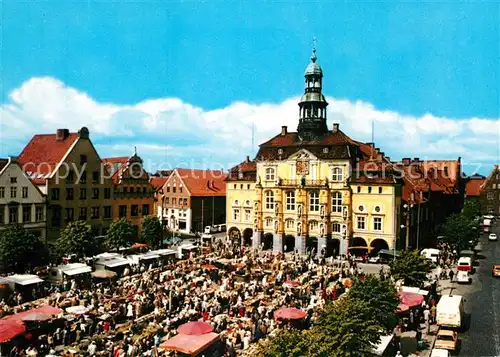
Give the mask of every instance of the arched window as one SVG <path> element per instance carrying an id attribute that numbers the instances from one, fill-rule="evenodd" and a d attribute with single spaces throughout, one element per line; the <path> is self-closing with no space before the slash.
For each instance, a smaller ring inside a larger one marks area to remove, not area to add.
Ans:
<path id="1" fill-rule="evenodd" d="M 319 225 L 318 222 L 318 221 L 313 220 L 309 222 L 309 230 L 313 231 L 318 230 Z"/>
<path id="2" fill-rule="evenodd" d="M 341 167 L 336 167 L 332 168 L 332 181 L 337 182 L 341 182 L 343 179 L 343 168 Z"/>
<path id="3" fill-rule="evenodd" d="M 341 224 L 338 222 L 333 222 L 332 225 L 332 233 L 341 233 Z"/>
<path id="4" fill-rule="evenodd" d="M 295 197 L 295 192 L 293 191 L 287 191 L 286 194 L 286 210 L 289 211 L 295 211 L 295 202 L 296 204 Z"/>
<path id="5" fill-rule="evenodd" d="M 294 220 L 292 219 L 286 219 L 285 224 L 287 229 L 293 229 L 294 227 Z"/>
<path id="6" fill-rule="evenodd" d="M 265 196 L 266 209 L 274 209 L 274 195 L 272 191 L 266 191 Z"/>
<path id="7" fill-rule="evenodd" d="M 265 220 L 265 226 L 267 227 L 271 227 L 273 224 L 273 219 L 270 217 L 266 217 Z"/>
<path id="8" fill-rule="evenodd" d="M 310 211 L 313 212 L 319 212 L 320 208 L 319 196 L 319 192 L 315 191 L 312 191 L 310 194 Z"/>
<path id="9" fill-rule="evenodd" d="M 342 193 L 337 191 L 332 194 L 332 212 L 337 213 L 341 213 L 342 211 Z"/>

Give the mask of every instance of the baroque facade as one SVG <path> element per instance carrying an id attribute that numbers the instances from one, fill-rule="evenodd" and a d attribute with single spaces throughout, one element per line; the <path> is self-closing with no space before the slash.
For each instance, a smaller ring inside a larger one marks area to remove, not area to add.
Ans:
<path id="1" fill-rule="evenodd" d="M 313 248 L 318 254 L 333 255 L 371 251 L 395 247 L 400 231 L 398 211 L 401 205 L 403 178 L 397 176 L 392 163 L 371 143 L 363 143 L 353 140 L 340 130 L 339 124 L 334 123 L 329 131 L 327 124 L 327 103 L 322 92 L 323 73 L 314 51 L 305 73 L 305 91 L 299 103 L 299 120 L 297 132 L 290 132 L 284 125 L 280 133 L 261 145 L 255 159 L 246 161 L 231 169 L 227 181 L 227 224 L 229 238 L 240 239 L 247 246 L 251 241 L 253 248 L 272 249 L 277 252 L 297 250 L 302 253 Z"/>

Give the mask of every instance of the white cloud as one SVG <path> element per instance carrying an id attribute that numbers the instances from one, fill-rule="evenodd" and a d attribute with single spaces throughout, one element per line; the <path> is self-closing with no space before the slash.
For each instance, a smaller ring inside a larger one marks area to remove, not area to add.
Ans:
<path id="1" fill-rule="evenodd" d="M 240 161 L 247 155 L 252 153 L 252 126 L 255 126 L 255 144 L 263 142 L 280 132 L 281 125 L 286 125 L 294 131 L 298 121 L 298 96 L 279 103 L 266 103 L 256 104 L 236 102 L 226 107 L 208 111 L 176 98 L 159 98 L 128 105 L 119 105 L 98 102 L 86 94 L 51 77 L 31 78 L 11 92 L 9 102 L 1 104 L 1 148 L 2 156 L 17 154 L 34 133 L 52 133 L 58 128 L 64 127 L 75 131 L 84 126 L 88 127 L 101 156 L 127 155 L 133 153 L 133 147 L 137 146 L 140 155 L 154 168 L 161 166 L 190 166 L 227 167 Z M 329 126 L 334 122 L 340 123 L 341 130 L 356 140 L 371 141 L 372 122 L 375 123 L 375 144 L 394 159 L 406 156 L 425 158 L 454 158 L 461 156 L 465 162 L 483 162 L 500 161 L 500 118 L 477 118 L 461 119 L 438 117 L 428 114 L 416 117 L 386 110 L 379 110 L 369 103 L 332 98 L 326 98 L 329 102 L 328 110 Z"/>

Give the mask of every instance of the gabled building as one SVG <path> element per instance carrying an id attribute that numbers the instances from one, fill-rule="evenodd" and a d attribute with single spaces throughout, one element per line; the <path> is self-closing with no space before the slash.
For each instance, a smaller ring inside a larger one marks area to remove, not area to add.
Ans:
<path id="1" fill-rule="evenodd" d="M 0 232 L 6 228 L 10 224 L 22 224 L 25 229 L 41 239 L 45 239 L 46 235 L 46 197 L 34 183 L 30 179 L 14 157 L 8 159 L 0 159 Z"/>
<path id="2" fill-rule="evenodd" d="M 113 221 L 125 218 L 130 221 L 134 229 L 134 238 L 138 238 L 141 231 L 142 219 L 147 216 L 154 214 L 153 207 L 154 189 L 150 182 L 150 177 L 143 166 L 143 161 L 136 153 L 130 157 L 103 158 L 102 162 L 111 176 L 113 184 Z"/>
<path id="3" fill-rule="evenodd" d="M 90 139 L 87 127 L 83 127 L 76 133 L 72 133 L 67 129 L 59 129 L 53 134 L 38 134 L 34 136 L 20 154 L 18 158 L 18 162 L 26 173 L 37 186 L 39 190 L 47 196 L 47 239 L 56 239 L 61 231 L 69 222 L 78 220 L 85 221 L 91 228 L 95 236 L 105 234 L 113 217 L 113 182 Z"/>
<path id="4" fill-rule="evenodd" d="M 299 103 L 299 119 L 296 133 L 283 126 L 279 134 L 260 145 L 254 161 L 248 160 L 232 169 L 227 180 L 227 225 L 230 238 L 248 245 L 251 241 L 254 248 L 272 249 L 277 252 L 297 250 L 302 253 L 309 249 L 315 249 L 318 254 L 322 252 L 328 256 L 350 252 L 359 253 L 395 247 L 400 233 L 398 214 L 401 203 L 403 180 L 398 177 L 389 160 L 371 144 L 358 142 L 347 136 L 335 122 L 329 130 L 327 123 L 327 101 L 322 93 L 323 73 L 314 52 L 305 72 L 305 91 Z M 248 209 L 252 213 L 252 223 L 248 219 Z"/>
<path id="5" fill-rule="evenodd" d="M 470 176 L 466 178 L 465 191 L 465 201 L 469 202 L 473 202 L 479 210 L 481 209 L 480 198 L 481 189 L 483 185 L 486 181 L 486 177 L 478 174 Z"/>
<path id="6" fill-rule="evenodd" d="M 215 170 L 200 170 L 176 168 L 170 175 L 162 187 L 160 196 L 157 199 L 162 202 L 161 214 L 163 223 L 169 231 L 176 231 L 188 234 L 192 233 L 203 232 L 205 226 L 225 223 L 226 197 L 226 186 L 224 181 L 227 175 L 221 171 Z"/>
<path id="7" fill-rule="evenodd" d="M 169 176 L 164 177 L 162 176 L 151 176 L 150 180 L 150 184 L 152 185 L 154 191 L 153 202 L 153 209 L 154 215 L 156 215 L 163 226 L 164 230 L 168 222 L 165 216 L 164 220 L 163 209 L 163 203 L 164 199 L 163 192 L 163 187 Z"/>
<path id="8" fill-rule="evenodd" d="M 484 215 L 500 215 L 500 165 L 494 165 L 492 170 L 481 187 L 480 197 L 481 213 Z"/>

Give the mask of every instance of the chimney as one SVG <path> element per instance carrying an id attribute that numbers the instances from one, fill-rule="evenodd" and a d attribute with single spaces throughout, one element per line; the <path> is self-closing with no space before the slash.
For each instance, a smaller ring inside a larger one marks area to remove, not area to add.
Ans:
<path id="1" fill-rule="evenodd" d="M 287 126 L 282 126 L 281 131 L 281 136 L 283 136 L 287 135 Z"/>
<path id="2" fill-rule="evenodd" d="M 332 133 L 337 133 L 339 129 L 339 123 L 333 123 L 332 129 Z"/>
<path id="3" fill-rule="evenodd" d="M 56 141 L 64 141 L 69 135 L 69 129 L 57 129 L 56 134 Z"/>
<path id="4" fill-rule="evenodd" d="M 418 159 L 420 158 L 416 157 L 412 160 L 417 163 L 421 161 Z"/>
<path id="5" fill-rule="evenodd" d="M 391 158 L 388 156 L 386 156 L 386 159 L 389 161 L 391 161 Z"/>
<path id="6" fill-rule="evenodd" d="M 250 158 L 247 154 L 246 158 L 246 162 L 249 163 L 250 162 Z M 285 128 L 286 128 L 286 127 L 285 126 Z"/>
<path id="7" fill-rule="evenodd" d="M 403 157 L 402 162 L 404 165 L 409 165 L 411 160 L 410 158 L 404 158 Z"/>

